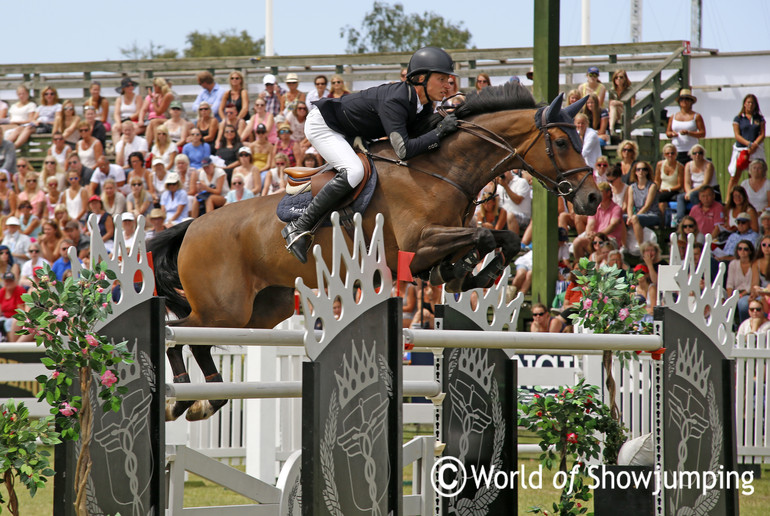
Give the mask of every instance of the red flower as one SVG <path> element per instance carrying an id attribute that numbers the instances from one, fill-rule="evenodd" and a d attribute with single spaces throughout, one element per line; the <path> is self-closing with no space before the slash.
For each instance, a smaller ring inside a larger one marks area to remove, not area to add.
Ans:
<path id="1" fill-rule="evenodd" d="M 538 417 L 542 417 L 542 412 L 540 411 L 538 411 L 537 414 Z"/>
<path id="2" fill-rule="evenodd" d="M 566 438 L 567 442 L 574 444 L 577 444 L 578 441 L 577 436 L 575 433 L 569 433 Z"/>

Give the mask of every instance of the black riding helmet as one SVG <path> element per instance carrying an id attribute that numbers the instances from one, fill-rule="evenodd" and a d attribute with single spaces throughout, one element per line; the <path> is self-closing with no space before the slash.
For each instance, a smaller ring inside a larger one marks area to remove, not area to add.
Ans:
<path id="1" fill-rule="evenodd" d="M 423 86 L 426 96 L 430 100 L 435 100 L 428 97 L 426 85 L 431 74 L 435 72 L 451 75 L 456 75 L 454 71 L 454 63 L 450 55 L 445 51 L 438 47 L 429 46 L 420 49 L 414 53 L 410 60 L 407 70 L 407 80 L 412 84 L 416 86 Z M 425 73 L 425 79 L 421 82 L 416 82 L 414 78 Z"/>

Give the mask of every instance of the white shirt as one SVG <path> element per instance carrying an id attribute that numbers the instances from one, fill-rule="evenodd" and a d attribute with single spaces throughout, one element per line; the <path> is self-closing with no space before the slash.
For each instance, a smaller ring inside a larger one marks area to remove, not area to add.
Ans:
<path id="1" fill-rule="evenodd" d="M 306 102 L 308 109 L 308 114 L 311 110 L 318 108 L 312 103 L 322 98 L 318 94 L 317 89 L 314 88 L 306 94 Z M 330 92 L 328 89 L 323 92 L 323 97 L 327 97 Z"/>
<path id="2" fill-rule="evenodd" d="M 588 166 L 589 166 L 593 169 L 597 160 L 601 155 L 601 149 L 597 132 L 591 128 L 586 128 L 586 132 L 583 141 L 583 146 L 582 155 Z"/>
<path id="3" fill-rule="evenodd" d="M 531 195 L 532 188 L 528 180 L 514 172 L 513 177 L 509 185 L 510 188 L 514 193 L 523 197 L 522 201 L 519 203 L 514 202 L 508 195 L 504 188 L 498 184 L 498 193 L 500 193 L 501 207 L 509 213 L 513 213 L 522 216 L 527 219 L 531 219 L 532 209 L 531 205 L 532 201 Z"/>
<path id="4" fill-rule="evenodd" d="M 115 164 L 109 164 L 109 169 L 107 175 L 99 168 L 94 169 L 90 182 L 98 184 L 97 192 L 100 192 L 103 185 L 107 178 L 111 178 L 117 183 L 125 182 L 126 180 L 125 170 L 121 167 Z"/>
<path id="5" fill-rule="evenodd" d="M 123 162 L 117 164 L 125 168 L 128 166 L 128 158 L 131 153 L 136 152 L 142 152 L 145 156 L 148 151 L 148 144 L 145 138 L 138 136 L 134 136 L 133 140 L 127 144 L 121 139 L 116 145 L 115 148 L 116 155 L 120 153 L 125 146 L 123 153 Z"/>
<path id="6" fill-rule="evenodd" d="M 31 238 L 20 231 L 16 231 L 14 234 L 6 233 L 1 244 L 6 246 L 10 249 L 15 261 L 22 267 L 28 260 L 28 249 L 31 244 Z"/>

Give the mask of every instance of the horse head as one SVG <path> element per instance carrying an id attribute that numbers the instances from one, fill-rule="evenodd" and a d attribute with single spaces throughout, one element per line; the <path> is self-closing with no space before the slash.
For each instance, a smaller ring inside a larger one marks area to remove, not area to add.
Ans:
<path id="1" fill-rule="evenodd" d="M 537 110 L 534 117 L 535 125 L 545 140 L 545 153 L 551 165 L 548 169 L 543 167 L 536 169 L 535 176 L 553 193 L 570 199 L 573 203 L 576 213 L 583 215 L 592 215 L 602 198 L 596 186 L 591 168 L 587 166 L 582 155 L 582 140 L 574 126 L 573 118 L 582 108 L 587 100 L 586 97 L 564 108 L 562 106 L 564 95 L 560 94 L 547 106 Z M 546 176 L 546 180 L 539 176 Z"/>

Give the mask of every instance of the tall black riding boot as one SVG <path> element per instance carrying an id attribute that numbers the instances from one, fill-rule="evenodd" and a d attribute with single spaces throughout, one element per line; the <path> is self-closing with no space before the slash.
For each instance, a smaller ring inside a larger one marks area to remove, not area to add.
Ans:
<path id="1" fill-rule="evenodd" d="M 303 214 L 295 221 L 289 223 L 282 231 L 282 235 L 287 243 L 286 247 L 293 255 L 303 263 L 307 262 L 307 252 L 313 238 L 313 229 L 323 217 L 338 206 L 340 201 L 354 189 L 348 183 L 346 172 L 340 172 L 333 179 L 329 181 L 313 199 Z"/>

